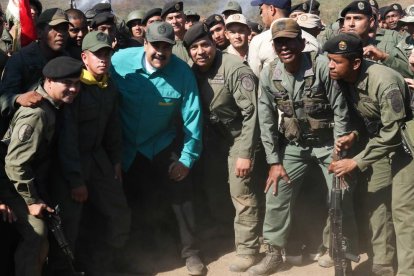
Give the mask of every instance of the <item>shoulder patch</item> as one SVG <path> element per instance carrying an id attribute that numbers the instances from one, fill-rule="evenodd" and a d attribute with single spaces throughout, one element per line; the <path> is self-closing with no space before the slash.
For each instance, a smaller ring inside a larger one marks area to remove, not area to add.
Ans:
<path id="1" fill-rule="evenodd" d="M 21 142 L 25 142 L 29 140 L 34 131 L 33 127 L 31 125 L 25 124 L 22 126 L 21 126 L 18 132 L 18 138 Z"/>
<path id="2" fill-rule="evenodd" d="M 389 99 L 391 103 L 392 108 L 395 113 L 399 113 L 403 110 L 404 104 L 402 98 L 401 92 L 398 90 L 397 89 L 390 91 L 387 95 L 387 99 Z"/>
<path id="3" fill-rule="evenodd" d="M 255 86 L 254 81 L 253 81 L 251 76 L 247 74 L 245 74 L 240 77 L 240 78 L 242 86 L 245 90 L 249 91 L 253 91 Z"/>

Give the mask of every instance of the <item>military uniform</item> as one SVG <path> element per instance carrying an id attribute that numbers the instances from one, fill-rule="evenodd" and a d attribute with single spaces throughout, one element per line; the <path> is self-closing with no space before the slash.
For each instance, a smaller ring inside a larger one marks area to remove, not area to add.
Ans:
<path id="1" fill-rule="evenodd" d="M 190 62 L 191 64 L 191 58 L 190 58 L 186 49 L 183 44 L 183 41 L 180 40 L 176 40 L 176 44 L 173 47 L 173 54 L 174 54 L 182 60 L 188 63 Z"/>

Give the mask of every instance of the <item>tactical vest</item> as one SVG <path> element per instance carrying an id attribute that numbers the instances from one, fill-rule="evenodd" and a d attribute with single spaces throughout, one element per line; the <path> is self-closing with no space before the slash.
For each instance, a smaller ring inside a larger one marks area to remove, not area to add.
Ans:
<path id="1" fill-rule="evenodd" d="M 289 141 L 294 142 L 307 146 L 316 146 L 321 145 L 328 141 L 333 139 L 334 115 L 331 105 L 326 95 L 326 90 L 322 87 L 311 87 L 314 85 L 316 76 L 316 59 L 319 53 L 312 52 L 306 53 L 312 64 L 313 75 L 304 78 L 303 98 L 297 102 L 292 100 L 288 92 L 282 85 L 280 80 L 272 80 L 277 92 L 273 93 L 274 99 L 278 109 L 283 112 L 280 127 L 281 131 Z M 269 77 L 271 80 L 276 67 L 277 61 L 270 63 L 271 68 Z M 303 109 L 303 116 L 298 117 L 296 110 Z"/>

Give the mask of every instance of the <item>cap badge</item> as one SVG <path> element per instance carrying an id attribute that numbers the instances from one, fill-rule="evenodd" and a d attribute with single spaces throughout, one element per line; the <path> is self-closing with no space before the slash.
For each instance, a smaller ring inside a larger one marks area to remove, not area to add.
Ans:
<path id="1" fill-rule="evenodd" d="M 338 44 L 338 48 L 342 51 L 346 50 L 347 48 L 347 43 L 344 41 L 340 41 Z"/>
<path id="2" fill-rule="evenodd" d="M 234 16 L 233 14 L 233 19 L 236 20 L 240 20 L 240 15 L 239 14 L 235 14 Z"/>
<path id="3" fill-rule="evenodd" d="M 215 18 L 216 21 L 220 21 L 223 19 L 218 15 L 216 15 Z"/>
<path id="4" fill-rule="evenodd" d="M 175 9 L 175 10 L 179 11 L 180 9 L 180 4 L 178 3 L 176 3 L 174 7 Z"/>
<path id="5" fill-rule="evenodd" d="M 166 27 L 164 25 L 160 25 L 158 28 L 158 33 L 161 34 L 165 34 L 166 32 Z"/>
<path id="6" fill-rule="evenodd" d="M 360 10 L 364 10 L 365 6 L 366 5 L 362 2 L 358 2 L 358 7 Z"/>
<path id="7" fill-rule="evenodd" d="M 393 9 L 396 10 L 398 10 L 398 6 L 397 5 L 393 5 Z"/>
<path id="8" fill-rule="evenodd" d="M 283 22 L 278 22 L 277 25 L 277 27 L 276 25 L 278 31 L 282 31 L 285 30 L 286 26 L 286 22 L 282 21 Z"/>
<path id="9" fill-rule="evenodd" d="M 370 2 L 369 2 L 371 6 L 375 6 L 375 4 L 374 0 L 370 0 Z"/>
<path id="10" fill-rule="evenodd" d="M 96 39 L 101 42 L 106 42 L 106 34 L 101 32 L 100 32 L 96 35 Z"/>

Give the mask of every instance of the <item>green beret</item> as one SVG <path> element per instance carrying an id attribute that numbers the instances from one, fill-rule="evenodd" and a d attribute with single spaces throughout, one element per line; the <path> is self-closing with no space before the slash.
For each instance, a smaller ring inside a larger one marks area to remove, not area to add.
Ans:
<path id="1" fill-rule="evenodd" d="M 49 61 L 42 70 L 43 76 L 48 78 L 55 79 L 73 78 L 80 77 L 81 72 L 83 67 L 83 63 L 78 60 L 68 56 L 59 56 Z"/>
<path id="2" fill-rule="evenodd" d="M 183 2 L 179 1 L 180 2 L 170 2 L 165 4 L 161 12 L 161 17 L 163 18 L 169 14 L 169 13 L 173 13 L 183 11 Z"/>
<path id="3" fill-rule="evenodd" d="M 156 16 L 161 16 L 161 13 L 162 9 L 160 8 L 154 8 L 152 9 L 147 11 L 143 17 L 142 20 L 142 24 L 145 25 L 147 24 L 147 22 L 151 17 Z"/>
<path id="4" fill-rule="evenodd" d="M 217 14 L 212 14 L 214 15 L 211 15 L 206 19 L 204 23 L 207 25 L 208 29 L 210 29 L 214 26 L 220 23 L 222 23 L 224 26 L 225 24 L 224 20 L 222 16 Z"/>
<path id="5" fill-rule="evenodd" d="M 351 13 L 362 14 L 366 15 L 369 17 L 371 17 L 373 13 L 372 10 L 371 6 L 368 2 L 364 1 L 354 1 L 352 2 L 342 10 L 341 15 L 341 16 L 345 17 L 347 13 Z"/>
<path id="6" fill-rule="evenodd" d="M 340 33 L 340 34 L 328 40 L 324 45 L 324 51 L 325 51 L 330 54 L 337 54 L 358 53 L 363 53 L 363 45 L 362 41 L 359 36 L 353 33 Z"/>
<path id="7" fill-rule="evenodd" d="M 183 41 L 184 45 L 187 49 L 196 41 L 201 38 L 206 36 L 210 36 L 209 30 L 206 24 L 201 22 L 198 22 L 194 24 L 189 28 L 184 36 Z"/>

